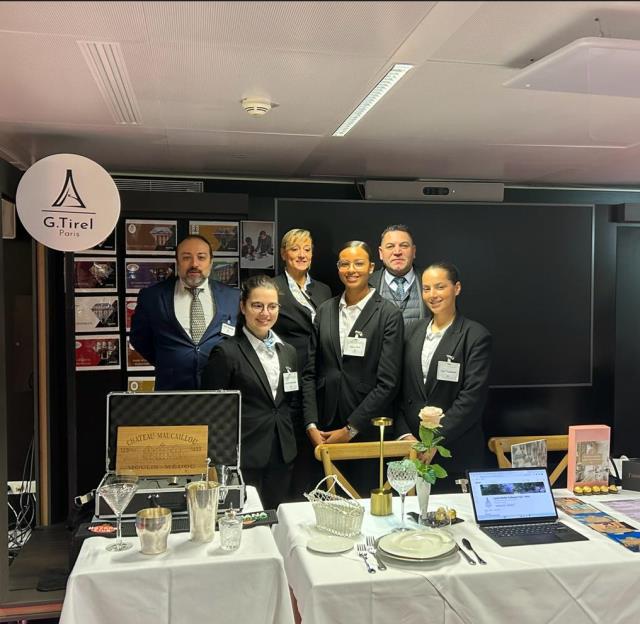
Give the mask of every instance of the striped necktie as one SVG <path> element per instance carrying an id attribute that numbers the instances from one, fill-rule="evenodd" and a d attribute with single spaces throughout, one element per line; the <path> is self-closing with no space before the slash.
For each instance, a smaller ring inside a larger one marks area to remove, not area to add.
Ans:
<path id="1" fill-rule="evenodd" d="M 192 339 L 195 344 L 199 343 L 206 330 L 204 310 L 198 295 L 203 291 L 203 288 L 188 288 L 188 289 L 192 296 L 192 300 L 190 308 L 190 330 Z"/>

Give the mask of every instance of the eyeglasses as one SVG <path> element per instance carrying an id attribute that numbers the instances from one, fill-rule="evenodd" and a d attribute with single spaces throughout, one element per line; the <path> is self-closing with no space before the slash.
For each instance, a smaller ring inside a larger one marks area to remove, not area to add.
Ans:
<path id="1" fill-rule="evenodd" d="M 272 303 L 266 304 L 258 302 L 251 302 L 250 307 L 256 312 L 261 312 L 265 310 L 265 307 L 268 312 L 272 313 L 278 311 L 280 307 L 280 303 Z"/>
<path id="2" fill-rule="evenodd" d="M 366 261 L 362 260 L 357 260 L 352 262 L 344 260 L 337 261 L 337 266 L 339 270 L 348 270 L 352 265 L 357 271 L 361 271 L 367 269 L 370 263 Z"/>

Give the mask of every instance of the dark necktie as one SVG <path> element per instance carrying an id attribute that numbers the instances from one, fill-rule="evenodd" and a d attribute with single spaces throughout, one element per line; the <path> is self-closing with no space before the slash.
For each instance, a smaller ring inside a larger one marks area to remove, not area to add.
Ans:
<path id="1" fill-rule="evenodd" d="M 206 329 L 205 317 L 202 303 L 198 297 L 203 290 L 203 288 L 188 288 L 188 289 L 192 296 L 192 300 L 190 308 L 190 329 L 192 340 L 197 344 L 205 333 Z"/>
<path id="2" fill-rule="evenodd" d="M 396 291 L 396 295 L 398 299 L 404 299 L 405 293 L 405 289 L 406 277 L 394 277 L 392 281 L 397 285 Z"/>

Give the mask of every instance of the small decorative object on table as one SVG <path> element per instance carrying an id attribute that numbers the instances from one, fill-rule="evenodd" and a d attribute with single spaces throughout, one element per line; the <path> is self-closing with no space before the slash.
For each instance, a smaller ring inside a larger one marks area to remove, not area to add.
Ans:
<path id="1" fill-rule="evenodd" d="M 380 448 L 379 471 L 379 487 L 371 490 L 370 498 L 371 502 L 370 507 L 371 514 L 377 516 L 384 516 L 392 514 L 392 493 L 390 489 L 384 487 L 384 428 L 393 425 L 393 419 L 385 417 L 378 417 L 371 420 L 372 424 L 380 429 Z"/>
<path id="2" fill-rule="evenodd" d="M 305 498 L 311 502 L 316 518 L 317 528 L 332 534 L 347 537 L 353 537 L 360 533 L 364 515 L 364 507 L 354 499 L 334 475 L 328 475 L 320 481 L 310 493 L 304 493 Z M 328 491 L 319 489 L 323 482 L 330 478 L 334 479 L 334 485 L 338 484 L 350 498 L 345 498 Z"/>
<path id="3" fill-rule="evenodd" d="M 219 524 L 221 548 L 226 551 L 234 551 L 238 549 L 241 542 L 243 523 L 242 517 L 238 516 L 233 508 L 225 511 L 225 515 L 217 521 Z"/>
<path id="4" fill-rule="evenodd" d="M 438 433 L 441 426 L 441 420 L 444 416 L 442 409 L 434 406 L 424 406 L 418 414 L 420 420 L 419 433 L 420 440 L 412 446 L 420 454 L 431 460 L 437 451 L 442 457 L 451 458 L 451 452 L 440 444 L 444 437 Z M 420 459 L 413 460 L 417 470 L 416 490 L 420 509 L 421 520 L 427 520 L 428 499 L 430 494 L 431 485 L 435 484 L 437 478 L 443 478 L 447 476 L 446 470 L 438 464 L 426 463 Z"/>

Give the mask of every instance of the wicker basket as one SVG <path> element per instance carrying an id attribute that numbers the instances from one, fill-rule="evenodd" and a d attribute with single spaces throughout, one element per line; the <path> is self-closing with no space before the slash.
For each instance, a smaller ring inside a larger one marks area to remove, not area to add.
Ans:
<path id="1" fill-rule="evenodd" d="M 353 537 L 360 533 L 364 515 L 364 507 L 358 502 L 351 495 L 334 475 L 329 475 L 320 481 L 310 493 L 304 493 L 305 497 L 311 502 L 316 518 L 317 529 L 336 535 L 347 537 Z M 324 490 L 319 489 L 323 482 L 332 477 L 335 483 L 351 498 L 345 498 Z"/>

